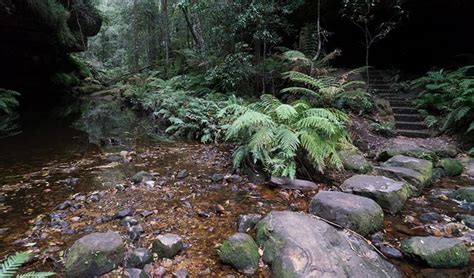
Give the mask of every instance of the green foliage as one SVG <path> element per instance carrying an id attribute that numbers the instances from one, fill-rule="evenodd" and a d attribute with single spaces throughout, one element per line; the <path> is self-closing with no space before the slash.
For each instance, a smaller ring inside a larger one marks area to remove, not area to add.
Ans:
<path id="1" fill-rule="evenodd" d="M 443 132 L 463 133 L 466 135 L 474 135 L 474 76 L 467 74 L 474 66 L 467 66 L 454 71 L 447 71 L 443 70 L 428 72 L 426 76 L 414 80 L 411 84 L 413 88 L 421 88 L 422 90 L 416 102 L 418 106 L 426 116 L 426 121 L 429 126 L 438 128 Z"/>
<path id="2" fill-rule="evenodd" d="M 19 104 L 17 99 L 20 95 L 19 93 L 11 90 L 0 89 L 0 137 L 11 136 L 17 134 L 17 127 L 18 113 L 15 112 Z"/>
<path id="3" fill-rule="evenodd" d="M 31 10 L 33 14 L 39 18 L 40 23 L 44 24 L 49 27 L 56 32 L 57 39 L 59 43 L 66 45 L 74 45 L 76 39 L 74 33 L 69 29 L 67 21 L 69 17 L 69 13 L 65 7 L 57 0 L 26 0 L 26 3 Z"/>
<path id="4" fill-rule="evenodd" d="M 0 264 L 0 277 L 7 278 L 14 277 L 15 273 L 20 269 L 20 267 L 28 261 L 31 255 L 26 252 L 23 252 L 8 256 L 4 262 Z M 29 277 L 34 277 L 39 278 L 48 277 L 56 274 L 52 272 L 28 272 L 28 273 L 17 275 L 18 278 Z"/>
<path id="5" fill-rule="evenodd" d="M 215 87 L 223 92 L 236 92 L 240 89 L 245 89 L 249 87 L 248 83 L 255 73 L 255 69 L 252 64 L 252 56 L 245 53 L 234 53 L 226 56 L 223 61 L 211 69 L 206 74 L 206 80 L 210 83 L 215 85 Z"/>
<path id="6" fill-rule="evenodd" d="M 395 128 L 395 124 L 391 122 L 374 122 L 369 125 L 369 129 L 374 132 L 383 136 L 387 137 L 391 137 L 396 135 Z"/>
<path id="7" fill-rule="evenodd" d="M 261 163 L 268 172 L 274 175 L 294 178 L 297 172 L 298 156 L 303 153 L 315 168 L 321 171 L 328 167 L 342 168 L 342 164 L 337 149 L 351 143 L 346 132 L 346 125 L 349 119 L 346 114 L 336 109 L 312 108 L 308 103 L 300 101 L 292 104 L 284 104 L 271 95 L 263 95 L 260 101 L 247 105 L 231 104 L 220 113 L 232 113 L 236 118 L 229 126 L 227 132 L 227 139 L 236 142 L 239 146 L 234 154 L 234 167 L 240 167 L 247 159 L 251 159 L 253 163 Z"/>
<path id="8" fill-rule="evenodd" d="M 56 86 L 61 87 L 72 87 L 77 85 L 81 82 L 80 81 L 79 77 L 77 76 L 75 72 L 69 73 L 61 72 L 57 72 L 52 76 L 50 81 Z"/>
<path id="9" fill-rule="evenodd" d="M 360 113 L 361 114 L 370 111 L 374 105 L 370 95 L 360 87 L 365 83 L 361 81 L 348 81 L 347 78 L 353 71 L 345 74 L 340 77 L 325 76 L 313 77 L 306 74 L 294 71 L 286 72 L 286 77 L 292 81 L 303 85 L 303 87 L 298 86 L 285 88 L 280 92 L 302 95 L 307 97 L 319 106 L 332 107 L 342 109 L 346 108 Z"/>
<path id="10" fill-rule="evenodd" d="M 165 132 L 175 137 L 180 138 L 198 139 L 203 143 L 211 143 L 219 141 L 223 136 L 223 127 L 219 124 L 220 118 L 218 112 L 230 102 L 221 95 L 212 92 L 206 94 L 205 98 L 198 96 L 203 94 L 203 88 L 199 88 L 194 91 L 190 89 L 197 86 L 192 79 L 201 79 L 203 76 L 177 76 L 167 81 L 158 78 L 150 77 L 143 81 L 132 85 L 126 85 L 126 90 L 125 94 L 135 106 L 137 108 L 149 112 L 157 122 L 161 126 L 165 128 Z"/>

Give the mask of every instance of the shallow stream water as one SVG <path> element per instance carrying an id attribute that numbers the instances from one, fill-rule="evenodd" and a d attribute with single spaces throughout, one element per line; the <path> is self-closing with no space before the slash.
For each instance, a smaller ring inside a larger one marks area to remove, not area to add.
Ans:
<path id="1" fill-rule="evenodd" d="M 4 199 L 0 203 L 0 258 L 17 251 L 30 250 L 37 256 L 29 267 L 40 270 L 53 270 L 60 274 L 63 270 L 60 263 L 66 249 L 78 238 L 93 231 L 104 232 L 110 230 L 117 231 L 126 238 L 128 230 L 116 221 L 102 221 L 122 209 L 129 208 L 134 210 L 145 232 L 136 243 L 128 241 L 126 246 L 149 247 L 156 234 L 163 232 L 171 232 L 182 235 L 186 244 L 186 251 L 172 261 L 157 261 L 156 266 L 164 266 L 171 272 L 185 267 L 193 276 L 204 273 L 218 277 L 228 274 L 239 275 L 229 267 L 218 263 L 217 248 L 222 241 L 235 232 L 235 221 L 240 214 L 256 213 L 265 214 L 272 210 L 283 210 L 288 209 L 306 212 L 310 198 L 317 192 L 304 192 L 273 189 L 264 184 L 254 184 L 244 180 L 235 184 L 223 181 L 212 182 L 210 178 L 213 174 L 231 175 L 231 145 L 209 146 L 186 142 L 159 142 L 147 140 L 135 140 L 133 144 L 119 145 L 105 149 L 89 143 L 88 134 L 68 127 L 70 123 L 60 124 L 50 121 L 38 122 L 24 127 L 22 134 L 0 140 L 0 195 Z M 405 210 L 396 216 L 387 216 L 385 220 L 385 240 L 396 248 L 401 240 L 411 235 L 427 235 L 426 227 L 420 228 L 418 223 L 407 216 L 417 219 L 422 212 L 437 212 L 452 218 L 457 213 L 473 213 L 451 201 L 430 195 L 427 189 L 423 197 L 410 200 Z M 466 277 L 473 269 L 434 270 L 402 260 L 393 261 L 410 277 Z M 135 173 L 142 170 L 150 172 L 157 178 L 154 187 L 130 184 L 129 178 Z M 473 183 L 465 179 L 446 179 L 433 185 L 432 188 L 452 188 Z M 59 211 L 56 206 L 68 199 L 78 204 L 76 208 Z M 59 227 L 48 225 L 53 214 L 59 217 L 66 225 Z M 178 180 L 175 175 L 182 170 L 188 171 L 188 177 Z M 264 267 L 260 275 L 268 278 L 268 270 Z M 123 191 L 116 188 L 119 183 L 127 187 Z M 143 212 L 151 212 L 150 216 L 138 217 Z M 92 195 L 100 196 L 99 200 L 90 200 Z M 127 151 L 124 157 L 117 154 L 121 151 Z M 120 275 L 116 272 L 108 276 Z M 322 188 L 330 188 L 322 184 Z"/>

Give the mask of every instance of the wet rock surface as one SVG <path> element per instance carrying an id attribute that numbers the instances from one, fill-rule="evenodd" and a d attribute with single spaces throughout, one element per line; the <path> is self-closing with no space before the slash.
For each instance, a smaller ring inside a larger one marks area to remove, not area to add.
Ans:
<path id="1" fill-rule="evenodd" d="M 432 237 L 415 237 L 402 241 L 401 248 L 405 256 L 413 259 L 422 261 L 432 267 L 437 268 L 459 267 L 468 265 L 469 261 L 469 253 L 466 247 L 462 241 L 457 239 L 442 238 L 430 236 Z"/>
<path id="2" fill-rule="evenodd" d="M 381 207 L 374 200 L 364 197 L 346 193 L 336 192 L 320 191 L 311 201 L 309 211 L 313 214 L 352 230 L 364 236 L 382 229 L 384 215 Z"/>
<path id="3" fill-rule="evenodd" d="M 265 217 L 257 226 L 257 242 L 263 246 L 264 251 L 263 260 L 271 265 L 273 277 L 405 277 L 398 269 L 378 255 L 364 240 L 335 228 L 324 222 L 306 214 L 285 211 L 279 212 L 274 211 Z"/>
<path id="4" fill-rule="evenodd" d="M 93 233 L 82 238 L 75 242 L 69 250 L 65 262 L 65 269 L 67 277 L 89 277 L 98 276 L 109 272 L 117 267 L 122 263 L 124 256 L 124 248 L 122 239 L 118 233 L 109 232 L 107 233 Z"/>
<path id="5" fill-rule="evenodd" d="M 398 181 L 382 176 L 360 175 L 356 175 L 344 181 L 341 187 L 345 192 L 352 193 L 370 198 L 376 201 L 382 208 L 387 210 L 391 213 L 396 213 L 402 209 L 411 194 L 411 191 L 406 183 Z"/>
<path id="6" fill-rule="evenodd" d="M 219 249 L 219 256 L 221 261 L 232 266 L 239 272 L 247 275 L 251 275 L 255 273 L 259 266 L 259 262 L 260 256 L 258 251 L 258 247 L 252 237 L 244 233 L 237 233 L 228 238 L 222 245 Z"/>

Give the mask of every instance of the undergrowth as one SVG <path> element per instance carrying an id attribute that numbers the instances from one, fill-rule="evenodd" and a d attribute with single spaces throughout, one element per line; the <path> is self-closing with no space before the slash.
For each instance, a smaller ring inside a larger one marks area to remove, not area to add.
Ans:
<path id="1" fill-rule="evenodd" d="M 31 255 L 26 252 L 20 252 L 22 253 L 17 253 L 13 255 L 8 256 L 4 262 L 0 264 L 0 277 L 7 278 L 14 277 L 21 267 L 23 265 L 30 259 Z M 52 272 L 27 272 L 29 273 L 20 274 L 15 277 L 19 278 L 34 277 L 38 278 L 49 277 L 56 274 Z"/>
<path id="2" fill-rule="evenodd" d="M 411 82 L 412 88 L 421 88 L 421 92 L 416 102 L 418 107 L 426 117 L 425 120 L 429 127 L 436 128 L 443 133 L 454 133 L 463 134 L 465 138 L 474 136 L 474 77 L 472 73 L 474 66 L 468 66 L 452 71 L 443 70 L 428 72 L 426 76 L 422 77 Z"/>

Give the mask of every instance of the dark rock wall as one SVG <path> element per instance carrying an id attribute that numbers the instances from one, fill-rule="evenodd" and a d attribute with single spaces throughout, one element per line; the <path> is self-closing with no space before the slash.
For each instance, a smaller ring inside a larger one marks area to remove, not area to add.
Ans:
<path id="1" fill-rule="evenodd" d="M 24 91 L 41 90 L 42 86 L 47 83 L 50 78 L 54 73 L 62 70 L 68 60 L 68 53 L 84 51 L 87 46 L 87 38 L 98 33 L 102 23 L 102 19 L 98 11 L 86 0 L 0 0 L 0 87 L 16 89 Z"/>

